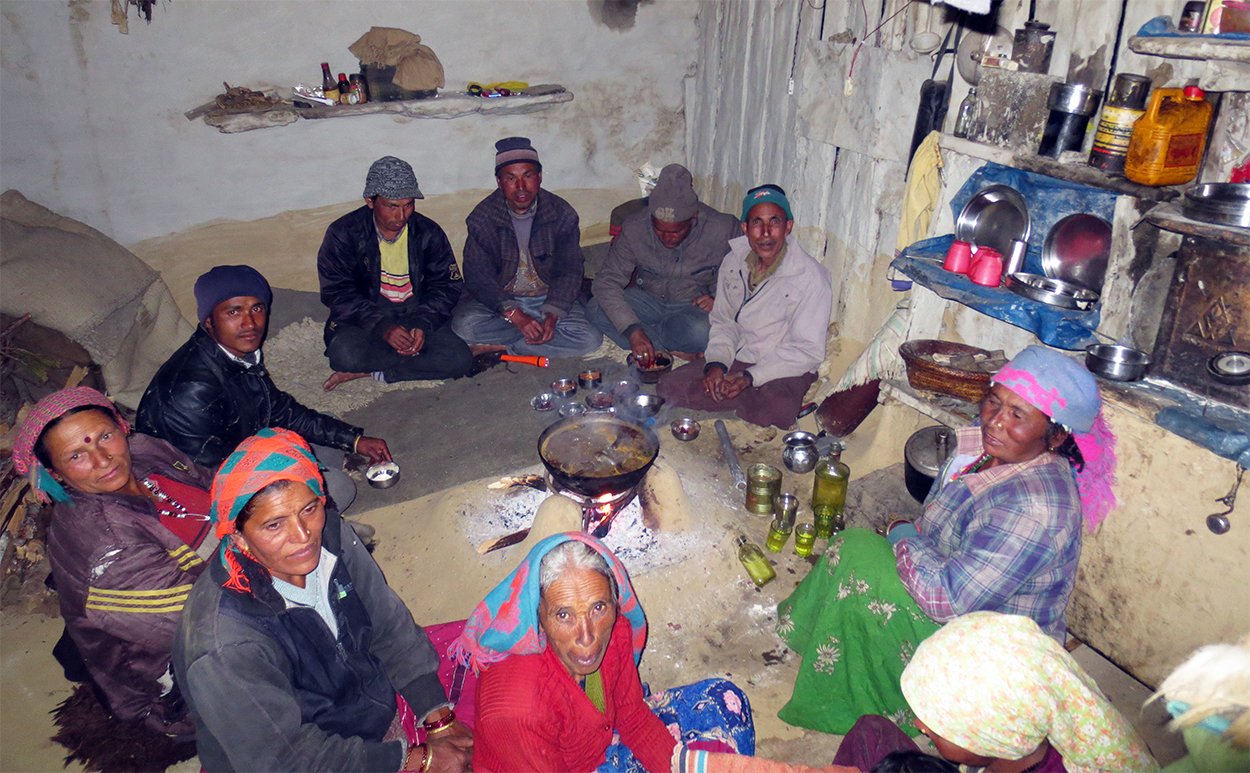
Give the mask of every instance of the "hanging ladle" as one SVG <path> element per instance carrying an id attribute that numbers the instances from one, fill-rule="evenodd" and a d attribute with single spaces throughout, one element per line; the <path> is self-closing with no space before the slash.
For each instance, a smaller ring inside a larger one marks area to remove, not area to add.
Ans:
<path id="1" fill-rule="evenodd" d="M 1218 535 L 1226 534 L 1230 530 L 1231 525 L 1227 516 L 1234 508 L 1237 495 L 1246 468 L 1238 464 L 1238 472 L 1234 485 L 1227 495 L 1216 500 L 1226 506 L 1227 510 L 1207 516 L 1206 525 L 1211 532 Z"/>
<path id="2" fill-rule="evenodd" d="M 916 34 L 910 41 L 911 48 L 918 53 L 926 55 L 936 50 L 942 42 L 941 36 L 932 30 L 932 26 L 934 11 L 933 6 L 926 4 L 926 13 L 925 30 Z"/>

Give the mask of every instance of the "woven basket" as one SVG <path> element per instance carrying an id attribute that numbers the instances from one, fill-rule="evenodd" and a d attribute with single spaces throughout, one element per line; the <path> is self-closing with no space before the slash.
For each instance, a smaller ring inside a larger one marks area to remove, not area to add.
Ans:
<path id="1" fill-rule="evenodd" d="M 907 366 L 908 382 L 913 388 L 927 390 L 952 396 L 965 401 L 974 403 L 980 401 L 989 387 L 991 374 L 980 370 L 962 370 L 938 363 L 933 358 L 934 354 L 956 355 L 963 354 L 974 355 L 978 354 L 989 355 L 989 351 L 959 343 L 941 340 L 924 339 L 907 341 L 900 346 L 899 352 Z"/>

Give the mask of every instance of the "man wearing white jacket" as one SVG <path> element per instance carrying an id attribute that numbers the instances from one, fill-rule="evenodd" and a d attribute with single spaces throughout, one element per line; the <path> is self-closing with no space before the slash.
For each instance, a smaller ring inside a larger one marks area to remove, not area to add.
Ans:
<path id="1" fill-rule="evenodd" d="M 657 394 L 675 405 L 704 410 L 735 410 L 740 419 L 763 426 L 791 427 L 825 354 L 826 332 L 832 308 L 831 278 L 827 270 L 804 251 L 791 234 L 795 222 L 785 192 L 777 185 L 765 185 L 749 190 L 743 202 L 742 223 L 743 236 L 729 241 L 730 251 L 719 268 L 717 297 L 710 315 L 710 331 L 705 364 L 691 363 L 668 374 L 658 383 Z"/>

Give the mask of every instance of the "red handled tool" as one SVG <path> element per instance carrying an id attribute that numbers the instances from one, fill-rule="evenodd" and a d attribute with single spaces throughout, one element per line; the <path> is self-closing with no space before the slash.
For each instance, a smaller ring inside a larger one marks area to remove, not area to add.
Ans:
<path id="1" fill-rule="evenodd" d="M 525 356 L 504 354 L 500 356 L 501 361 L 508 362 L 512 362 L 530 365 L 535 367 L 544 368 L 549 367 L 550 362 L 548 357 L 544 356 Z"/>

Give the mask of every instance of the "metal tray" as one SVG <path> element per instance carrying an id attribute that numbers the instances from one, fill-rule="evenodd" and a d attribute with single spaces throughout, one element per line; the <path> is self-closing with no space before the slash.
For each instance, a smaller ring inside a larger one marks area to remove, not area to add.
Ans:
<path id="1" fill-rule="evenodd" d="M 1100 293 L 1059 280 L 1034 274 L 1016 273 L 1006 278 L 1005 286 L 1019 295 L 1048 305 L 1085 311 L 1093 308 L 1099 298 Z"/>
<path id="2" fill-rule="evenodd" d="M 1056 222 L 1047 235 L 1043 248 L 1041 265 L 1045 276 L 1067 282 L 1098 292 L 1102 290 L 1111 249 L 1112 226 L 1100 217 L 1084 213 L 1077 213 L 1065 217 Z"/>
<path id="3" fill-rule="evenodd" d="M 1186 191 L 1182 203 L 1182 213 L 1187 217 L 1197 221 L 1250 228 L 1250 183 L 1215 183 L 1198 185 Z"/>
<path id="4" fill-rule="evenodd" d="M 969 200 L 958 216 L 955 228 L 955 238 L 980 246 L 992 247 L 1004 255 L 1010 254 L 1013 240 L 1027 241 L 1031 231 L 1031 222 L 1026 203 L 1020 193 L 1010 186 L 998 184 L 983 188 Z"/>

